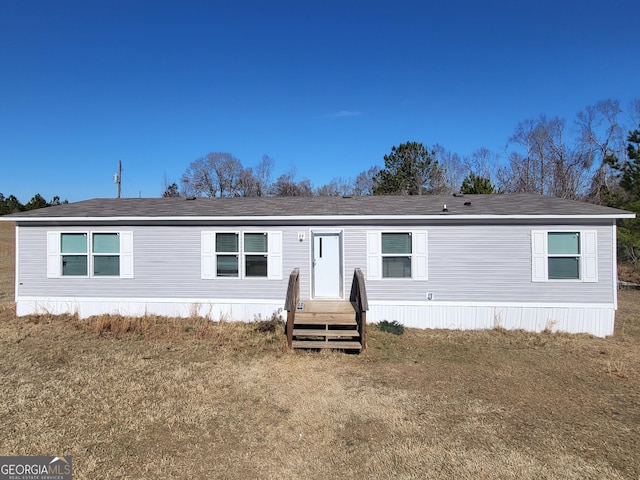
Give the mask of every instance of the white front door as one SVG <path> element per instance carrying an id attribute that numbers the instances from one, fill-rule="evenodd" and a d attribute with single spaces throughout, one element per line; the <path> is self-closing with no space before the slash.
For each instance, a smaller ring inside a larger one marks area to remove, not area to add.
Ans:
<path id="1" fill-rule="evenodd" d="M 314 298 L 341 298 L 342 287 L 341 264 L 341 235 L 338 233 L 313 233 L 313 294 Z"/>

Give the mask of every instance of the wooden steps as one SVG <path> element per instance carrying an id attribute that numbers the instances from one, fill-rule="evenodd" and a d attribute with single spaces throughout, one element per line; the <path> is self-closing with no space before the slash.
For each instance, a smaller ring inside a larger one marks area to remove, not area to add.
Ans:
<path id="1" fill-rule="evenodd" d="M 361 350 L 362 347 L 359 341 L 333 341 L 329 342 L 325 341 L 315 341 L 297 340 L 293 340 L 292 347 L 302 349 L 324 349 L 328 348 L 330 349 L 353 350 Z"/>
<path id="2" fill-rule="evenodd" d="M 296 310 L 294 320 L 292 347 L 303 349 L 324 349 L 361 350 L 362 346 L 356 320 L 356 312 L 349 301 L 322 301 L 314 300 L 302 302 Z"/>
<path id="3" fill-rule="evenodd" d="M 338 325 L 357 325 L 355 319 L 355 312 L 349 313 L 337 313 L 331 312 L 327 313 L 321 312 L 296 312 L 295 320 L 295 324 L 321 325 L 331 324 Z"/>
<path id="4" fill-rule="evenodd" d="M 294 337 L 325 337 L 329 338 L 352 337 L 359 337 L 360 335 L 357 329 L 339 330 L 317 329 L 294 328 L 293 333 Z"/>

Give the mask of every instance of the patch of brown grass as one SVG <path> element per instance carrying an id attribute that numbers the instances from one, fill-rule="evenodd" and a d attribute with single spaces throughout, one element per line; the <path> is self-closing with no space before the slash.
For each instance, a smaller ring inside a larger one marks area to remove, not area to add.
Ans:
<path id="1" fill-rule="evenodd" d="M 626 305 L 640 303 L 640 293 L 624 294 L 620 315 L 629 324 L 624 336 L 604 340 L 586 336 L 497 331 L 467 332 L 406 330 L 402 336 L 369 329 L 369 349 L 360 355 L 287 351 L 283 329 L 260 331 L 259 323 L 212 322 L 197 318 L 181 320 L 152 317 L 140 319 L 106 316 L 83 320 L 45 315 L 17 318 L 8 308 L 0 314 L 0 411 L 4 427 L 0 432 L 0 455 L 64 453 L 73 455 L 77 478 L 154 478 L 160 475 L 181 478 L 323 478 L 344 476 L 356 478 L 636 478 L 640 472 L 636 443 L 640 421 L 637 319 L 629 317 Z"/>
<path id="2" fill-rule="evenodd" d="M 129 317 L 118 315 L 101 315 L 82 320 L 74 318 L 73 325 L 84 333 L 116 339 L 155 340 L 166 342 L 204 341 L 208 344 L 226 348 L 261 349 L 264 342 L 268 345 L 281 342 L 284 332 L 284 325 L 282 321 L 273 319 L 269 321 L 256 321 L 248 323 L 220 321 L 215 322 L 203 317 L 179 318 L 169 318 L 158 316 Z"/>

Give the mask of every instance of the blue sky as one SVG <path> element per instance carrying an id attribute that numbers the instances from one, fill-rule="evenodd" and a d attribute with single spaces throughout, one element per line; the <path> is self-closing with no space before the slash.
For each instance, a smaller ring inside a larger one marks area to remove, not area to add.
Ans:
<path id="1" fill-rule="evenodd" d="M 572 120 L 577 112 L 600 100 L 615 98 L 624 106 L 640 96 L 640 64 L 638 60 L 640 4 L 636 0 L 475 1 L 420 2 L 416 1 L 263 1 L 1 0 L 0 38 L 0 193 L 16 195 L 24 204 L 37 192 L 49 199 L 56 194 L 71 201 L 116 195 L 113 177 L 119 159 L 123 164 L 123 197 L 159 197 L 165 182 L 177 181 L 190 162 L 211 152 L 231 152 L 247 167 L 256 165 L 265 153 L 275 160 L 274 177 L 295 167 L 298 179 L 309 178 L 316 187 L 338 176 L 352 177 L 374 165 L 380 165 L 392 146 L 409 140 L 439 145 L 465 156 L 482 146 L 500 154 L 518 122 L 542 113 Z"/>

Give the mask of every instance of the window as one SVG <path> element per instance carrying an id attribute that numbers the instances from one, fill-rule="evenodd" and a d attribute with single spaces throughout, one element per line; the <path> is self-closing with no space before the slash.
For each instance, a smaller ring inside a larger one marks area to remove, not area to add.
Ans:
<path id="1" fill-rule="evenodd" d="M 282 232 L 201 232 L 201 278 L 205 279 L 216 278 L 249 278 L 282 279 Z"/>
<path id="2" fill-rule="evenodd" d="M 86 276 L 88 273 L 87 233 L 62 233 L 60 237 L 60 246 L 62 266 L 61 272 L 62 276 Z"/>
<path id="3" fill-rule="evenodd" d="M 548 279 L 580 279 L 580 232 L 549 232 L 547 237 L 548 249 Z"/>
<path id="4" fill-rule="evenodd" d="M 401 279 L 428 280 L 427 231 L 368 231 L 367 236 L 367 279 Z"/>
<path id="5" fill-rule="evenodd" d="M 268 237 L 266 233 L 244 233 L 244 251 L 245 277 L 262 277 L 266 278 L 268 275 Z"/>
<path id="6" fill-rule="evenodd" d="M 382 264 L 382 278 L 411 278 L 412 233 L 381 233 L 381 240 Z"/>
<path id="7" fill-rule="evenodd" d="M 217 233 L 215 242 L 216 260 L 216 277 L 238 277 L 238 267 L 239 249 L 238 234 L 234 233 Z"/>
<path id="8" fill-rule="evenodd" d="M 133 278 L 133 236 L 132 232 L 47 232 L 47 278 L 70 277 L 110 277 Z"/>
<path id="9" fill-rule="evenodd" d="M 589 282 L 597 282 L 597 232 L 593 231 L 532 231 L 532 282 L 563 280 Z"/>
<path id="10" fill-rule="evenodd" d="M 92 240 L 93 268 L 93 275 L 98 276 L 119 276 L 120 270 L 120 241 L 118 233 L 94 233 Z"/>

